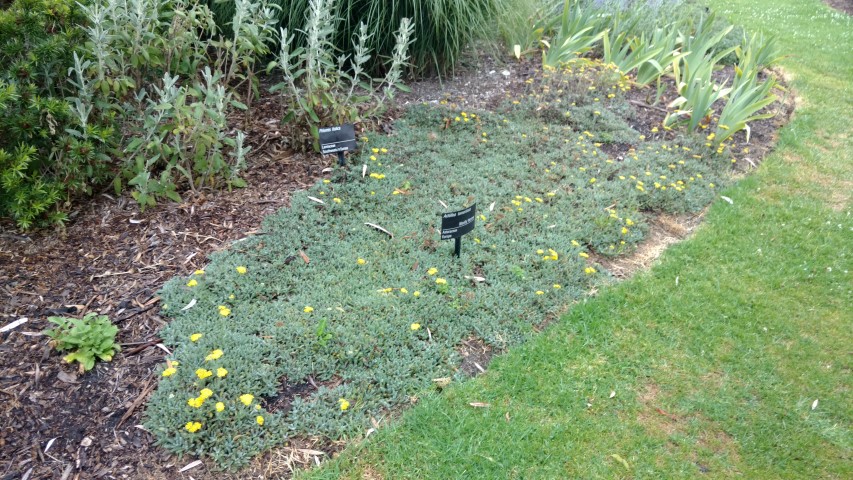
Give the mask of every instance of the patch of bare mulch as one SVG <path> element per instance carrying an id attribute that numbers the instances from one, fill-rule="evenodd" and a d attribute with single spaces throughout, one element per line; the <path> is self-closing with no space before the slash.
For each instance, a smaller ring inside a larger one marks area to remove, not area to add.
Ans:
<path id="1" fill-rule="evenodd" d="M 849 15 L 853 15 L 853 0 L 823 0 L 827 5 L 833 8 L 843 12 Z"/>
<path id="2" fill-rule="evenodd" d="M 9 222 L 0 222 L 0 328 L 26 317 L 26 322 L 0 335 L 0 479 L 169 479 L 186 478 L 241 479 L 289 476 L 296 469 L 315 464 L 343 449 L 343 443 L 319 439 L 298 438 L 257 458 L 250 467 L 238 474 L 218 472 L 209 460 L 179 459 L 156 447 L 153 436 L 141 426 L 144 402 L 158 382 L 152 373 L 167 353 L 157 337 L 158 330 L 166 324 L 159 314 L 157 291 L 167 279 L 205 267 L 208 255 L 241 238 L 259 233 L 261 218 L 287 205 L 291 192 L 311 185 L 334 160 L 290 152 L 285 134 L 279 129 L 280 108 L 274 98 L 264 98 L 254 106 L 251 118 L 235 117 L 234 124 L 245 130 L 253 150 L 245 176 L 250 187 L 230 192 L 206 190 L 186 195 L 182 203 L 163 203 L 142 213 L 128 195 L 116 198 L 105 192 L 80 205 L 63 231 L 17 232 Z M 484 54 L 458 70 L 455 77 L 411 83 L 412 92 L 398 97 L 399 108 L 409 103 L 446 101 L 473 108 L 494 108 L 507 97 L 525 93 L 525 81 L 536 74 L 537 60 L 504 62 Z M 64 364 L 39 331 L 49 327 L 48 315 L 80 316 L 93 311 L 108 315 L 118 327 L 122 351 L 111 363 L 99 363 L 93 371 L 83 374 Z M 779 117 L 752 124 L 751 154 L 739 156 L 738 167 L 751 169 L 774 143 L 777 127 L 790 115 L 790 107 L 778 103 Z M 460 347 L 464 371 L 473 376 L 482 372 L 495 352 L 473 337 Z M 646 136 L 665 116 L 659 107 L 645 105 L 646 92 L 635 91 L 631 100 L 637 109 L 633 127 Z M 292 400 L 317 386 L 283 381 L 279 397 L 268 399 L 269 407 L 286 410 Z M 607 266 L 621 277 L 649 264 L 642 246 L 637 258 L 612 260 Z M 680 240 L 686 233 L 667 228 L 664 217 L 652 221 L 651 251 L 671 241 L 654 239 L 657 223 L 662 235 Z M 691 230 L 694 219 L 676 218 L 672 221 Z M 607 153 L 617 159 L 628 146 L 620 146 Z"/>

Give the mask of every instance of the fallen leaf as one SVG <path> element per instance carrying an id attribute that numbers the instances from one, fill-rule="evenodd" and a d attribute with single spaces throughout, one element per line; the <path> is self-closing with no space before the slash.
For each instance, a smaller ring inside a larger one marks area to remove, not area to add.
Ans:
<path id="1" fill-rule="evenodd" d="M 470 402 L 469 405 L 476 408 L 485 408 L 490 406 L 490 404 L 489 403 L 477 402 Z"/>
<path id="2" fill-rule="evenodd" d="M 188 464 L 179 470 L 179 472 L 184 472 L 191 469 L 195 468 L 203 464 L 202 463 L 199 459 Z"/>
<path id="3" fill-rule="evenodd" d="M 310 258 L 301 250 L 299 250 L 299 254 L 305 263 L 308 264 L 310 263 Z"/>
<path id="4" fill-rule="evenodd" d="M 325 202 L 322 200 L 318 198 L 310 196 L 307 196 L 308 199 L 317 203 L 325 205 Z"/>
<path id="5" fill-rule="evenodd" d="M 57 438 L 60 438 L 58 437 L 54 437 L 48 441 L 44 449 L 44 453 L 47 453 Z"/>
<path id="6" fill-rule="evenodd" d="M 80 446 L 87 448 L 92 445 L 93 441 L 92 437 L 87 436 L 81 441 Z"/>
<path id="7" fill-rule="evenodd" d="M 730 204 L 732 204 L 734 203 L 732 199 L 726 196 L 720 195 L 720 199 L 721 197 L 722 199 Z"/>
<path id="8" fill-rule="evenodd" d="M 181 311 L 185 311 L 190 309 L 191 308 L 196 305 L 197 301 L 194 297 L 188 304 L 181 309 Z"/>
<path id="9" fill-rule="evenodd" d="M 60 370 L 57 376 L 60 381 L 67 383 L 78 383 L 76 374 L 72 373 L 68 373 L 62 370 Z"/>
<path id="10" fill-rule="evenodd" d="M 313 456 L 317 456 L 326 455 L 326 453 L 322 451 L 315 450 L 309 449 L 297 449 L 295 450 L 301 453 Z"/>
<path id="11" fill-rule="evenodd" d="M 448 386 L 451 382 L 453 380 L 449 377 L 442 377 L 438 378 L 431 379 L 439 388 L 443 388 Z"/>
<path id="12" fill-rule="evenodd" d="M 615 391 L 611 391 L 610 396 L 609 394 L 609 398 L 611 398 L 611 399 L 615 397 L 616 396 L 616 392 Z"/>
<path id="13" fill-rule="evenodd" d="M 362 177 L 363 179 L 366 175 L 367 169 L 367 165 L 365 164 L 363 164 L 362 173 Z"/>
<path id="14" fill-rule="evenodd" d="M 630 467 L 628 462 L 620 456 L 617 454 L 611 454 L 610 456 L 619 462 L 628 470 L 630 470 Z"/>
<path id="15" fill-rule="evenodd" d="M 365 225 L 369 226 L 385 233 L 390 237 L 393 238 L 394 236 L 391 232 L 380 226 L 379 225 L 367 222 Z"/>
<path id="16" fill-rule="evenodd" d="M 475 281 L 476 282 L 484 282 L 487 280 L 483 277 L 475 276 L 464 276 L 464 278 Z"/>
<path id="17" fill-rule="evenodd" d="M 0 333 L 2 333 L 13 329 L 29 321 L 28 317 L 24 317 L 14 321 L 7 325 L 0 328 Z"/>
<path id="18" fill-rule="evenodd" d="M 815 399 L 811 406 L 811 410 L 815 410 L 817 408 L 819 401 L 818 399 Z"/>

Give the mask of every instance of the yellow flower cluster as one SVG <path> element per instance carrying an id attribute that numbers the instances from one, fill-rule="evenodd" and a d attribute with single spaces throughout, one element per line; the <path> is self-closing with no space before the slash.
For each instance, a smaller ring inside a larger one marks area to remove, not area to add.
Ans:
<path id="1" fill-rule="evenodd" d="M 243 266 L 237 266 L 235 270 L 236 270 L 237 273 L 241 275 L 245 275 L 247 272 L 247 267 Z"/>
<path id="2" fill-rule="evenodd" d="M 204 379 L 209 377 L 213 375 L 213 373 L 209 370 L 201 368 L 200 368 L 195 371 L 195 372 L 198 378 L 200 379 Z"/>
<path id="3" fill-rule="evenodd" d="M 203 334 L 201 333 L 195 333 L 190 336 L 190 341 L 192 342 L 196 342 L 203 337 Z"/>
<path id="4" fill-rule="evenodd" d="M 350 406 L 350 402 L 343 398 L 341 398 L 338 400 L 340 407 L 341 411 L 347 411 Z"/>
<path id="5" fill-rule="evenodd" d="M 188 432 L 193 433 L 201 429 L 202 425 L 200 422 L 188 422 L 185 426 L 185 428 Z"/>
<path id="6" fill-rule="evenodd" d="M 537 250 L 538 255 L 539 254 L 544 256 L 542 257 L 543 261 L 555 261 L 559 260 L 559 254 L 554 250 L 550 248 L 548 250 L 548 255 L 542 255 L 545 253 L 543 250 Z"/>
<path id="7" fill-rule="evenodd" d="M 220 349 L 215 349 L 205 357 L 205 361 L 206 361 L 216 360 L 222 357 L 223 353 L 224 352 Z"/>
<path id="8" fill-rule="evenodd" d="M 255 397 L 251 394 L 244 394 L 239 397 L 239 399 L 244 405 L 249 406 L 251 405 Z"/>
<path id="9" fill-rule="evenodd" d="M 231 313 L 231 309 L 223 305 L 218 305 L 218 310 L 220 315 L 226 317 L 230 315 Z"/>

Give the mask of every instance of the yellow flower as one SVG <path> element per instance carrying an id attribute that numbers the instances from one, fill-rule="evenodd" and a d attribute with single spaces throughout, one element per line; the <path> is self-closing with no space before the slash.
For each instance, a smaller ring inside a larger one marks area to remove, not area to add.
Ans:
<path id="1" fill-rule="evenodd" d="M 592 267 L 586 267 L 584 271 L 586 274 L 590 275 L 596 273 L 596 270 Z"/>
<path id="2" fill-rule="evenodd" d="M 442 278 L 437 278 L 435 281 L 436 284 L 443 285 L 447 283 L 446 279 Z"/>
<path id="3" fill-rule="evenodd" d="M 558 289 L 562 288 L 560 284 L 554 284 L 553 287 L 554 289 Z"/>
<path id="4" fill-rule="evenodd" d="M 335 197 L 334 199 L 333 197 L 333 202 L 340 204 L 342 202 L 340 198 Z"/>
<path id="5" fill-rule="evenodd" d="M 223 402 L 217 402 L 215 406 L 216 411 L 218 412 L 222 412 L 225 408 L 225 406 Z"/>
<path id="6" fill-rule="evenodd" d="M 590 184 L 594 184 L 596 182 L 596 178 L 592 177 L 589 181 Z"/>
<path id="7" fill-rule="evenodd" d="M 194 272 L 194 275 L 204 275 L 205 273 L 205 271 L 201 269 L 199 269 Z"/>
<path id="8" fill-rule="evenodd" d="M 368 158 L 370 158 L 370 160 L 374 161 L 378 160 L 376 159 L 378 158 L 373 155 L 372 155 Z"/>
<path id="9" fill-rule="evenodd" d="M 372 153 L 377 154 L 375 153 L 379 153 L 379 149 L 377 148 L 372 148 Z"/>
<path id="10" fill-rule="evenodd" d="M 239 397 L 239 400 L 245 405 L 249 407 L 254 399 L 254 396 L 251 394 L 244 394 Z"/>
<path id="11" fill-rule="evenodd" d="M 407 289 L 403 287 L 404 288 L 400 288 L 400 293 L 404 294 L 408 294 L 408 290 Z"/>
<path id="12" fill-rule="evenodd" d="M 223 351 L 220 349 L 216 349 L 206 356 L 205 361 L 215 360 L 220 358 L 223 354 Z"/>
<path id="13" fill-rule="evenodd" d="M 234 300 L 236 298 L 234 294 L 230 294 L 229 297 L 229 299 Z"/>
<path id="14" fill-rule="evenodd" d="M 580 245 L 576 240 L 572 240 L 571 243 L 572 246 L 579 247 Z"/>
<path id="15" fill-rule="evenodd" d="M 312 313 L 314 310 L 314 308 L 310 306 L 305 306 L 303 310 L 306 313 Z"/>
<path id="16" fill-rule="evenodd" d="M 260 426 L 262 426 L 264 423 L 264 417 L 259 415 L 257 416 L 256 417 L 256 423 Z"/>
<path id="17" fill-rule="evenodd" d="M 413 296 L 415 297 L 419 297 L 421 294 L 421 292 L 419 291 L 415 291 L 414 293 L 413 291 Z"/>
<path id="18" fill-rule="evenodd" d="M 626 227 L 622 227 L 621 233 L 624 235 L 628 233 L 628 229 Z"/>
<path id="19" fill-rule="evenodd" d="M 200 398 L 207 399 L 211 397 L 213 394 L 212 390 L 208 389 L 210 388 L 205 388 L 200 391 L 199 399 Z"/>
<path id="20" fill-rule="evenodd" d="M 230 315 L 231 311 L 229 308 L 222 306 L 220 306 L 219 311 L 220 315 L 226 317 Z"/>
<path id="21" fill-rule="evenodd" d="M 419 330 L 421 327 L 422 326 L 418 323 L 413 323 L 410 325 L 410 329 L 413 331 Z"/>
<path id="22" fill-rule="evenodd" d="M 585 252 L 579 252 L 579 254 L 578 255 L 583 258 L 589 258 L 589 255 Z"/>
<path id="23" fill-rule="evenodd" d="M 220 367 L 218 368 L 217 369 L 216 374 L 218 378 L 224 378 L 228 373 L 228 372 L 225 368 L 221 367 Z"/>
<path id="24" fill-rule="evenodd" d="M 195 333 L 190 336 L 190 340 L 191 342 L 195 342 L 199 340 L 199 339 L 203 337 L 203 334 L 201 333 Z"/>
<path id="25" fill-rule="evenodd" d="M 330 180 L 328 179 L 324 179 L 323 182 L 325 184 L 329 184 L 330 182 Z"/>
<path id="26" fill-rule="evenodd" d="M 357 260 L 357 264 L 359 265 L 363 265 L 366 264 L 366 260 L 365 260 L 362 258 L 358 258 Z"/>
<path id="27" fill-rule="evenodd" d="M 197 431 L 201 428 L 202 424 L 198 422 L 189 422 L 185 425 L 185 429 L 191 433 L 193 433 Z"/>
<path id="28" fill-rule="evenodd" d="M 176 369 L 172 367 L 168 367 L 162 372 L 162 376 L 167 377 L 168 377 L 176 373 Z"/>
<path id="29" fill-rule="evenodd" d="M 438 273 L 438 270 L 435 268 L 429 268 L 427 272 L 428 275 L 434 275 Z"/>
<path id="30" fill-rule="evenodd" d="M 380 149 L 381 153 L 386 153 L 389 151 L 385 148 L 382 148 Z"/>
<path id="31" fill-rule="evenodd" d="M 204 402 L 205 400 L 204 398 L 200 397 L 196 398 L 192 398 L 187 401 L 188 405 L 194 408 L 200 408 Z"/>
<path id="32" fill-rule="evenodd" d="M 198 285 L 198 283 L 195 279 L 191 279 L 186 285 L 188 287 L 194 287 Z"/>
<path id="33" fill-rule="evenodd" d="M 202 368 L 198 368 L 195 372 L 198 378 L 200 379 L 204 379 L 213 375 L 214 374 L 210 371 Z"/>
<path id="34" fill-rule="evenodd" d="M 341 411 L 345 411 L 349 408 L 350 404 L 346 399 L 340 398 L 339 401 Z"/>
<path id="35" fill-rule="evenodd" d="M 544 291 L 540 290 L 535 291 L 536 295 L 543 295 L 544 293 Z"/>
<path id="36" fill-rule="evenodd" d="M 243 275 L 247 273 L 247 268 L 244 266 L 240 266 L 236 267 L 237 274 Z"/>
<path id="37" fill-rule="evenodd" d="M 540 249 L 539 249 L 535 252 L 540 255 L 544 254 L 544 250 Z"/>

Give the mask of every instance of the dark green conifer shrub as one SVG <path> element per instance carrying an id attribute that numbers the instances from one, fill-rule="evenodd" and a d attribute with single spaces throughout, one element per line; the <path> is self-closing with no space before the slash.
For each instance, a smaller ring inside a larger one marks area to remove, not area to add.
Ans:
<path id="1" fill-rule="evenodd" d="M 12 217 L 20 228 L 26 229 L 43 222 L 60 223 L 65 220 L 64 206 L 72 195 L 91 192 L 92 183 L 104 179 L 108 158 L 102 154 L 102 140 L 111 136 L 111 129 L 79 129 L 70 104 L 64 97 L 74 91 L 66 80 L 68 68 L 73 64 L 73 49 L 83 41 L 83 34 L 79 25 L 83 18 L 78 4 L 72 0 L 17 0 L 0 12 L 0 216 Z M 76 130 L 77 136 L 68 133 L 66 129 Z"/>

